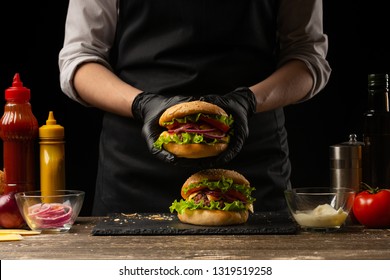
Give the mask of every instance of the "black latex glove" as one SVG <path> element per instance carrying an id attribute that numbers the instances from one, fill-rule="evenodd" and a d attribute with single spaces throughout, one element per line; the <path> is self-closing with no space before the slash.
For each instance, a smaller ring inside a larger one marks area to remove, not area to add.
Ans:
<path id="1" fill-rule="evenodd" d="M 241 87 L 225 95 L 207 95 L 202 97 L 201 99 L 219 106 L 224 109 L 227 113 L 232 115 L 234 119 L 233 128 L 233 134 L 227 150 L 220 155 L 212 162 L 210 162 L 210 166 L 221 166 L 231 161 L 241 150 L 249 134 L 248 120 L 256 111 L 256 100 L 252 91 L 249 88 Z"/>
<path id="2" fill-rule="evenodd" d="M 169 97 L 147 92 L 143 92 L 136 96 L 132 106 L 132 112 L 135 119 L 143 122 L 142 135 L 146 141 L 149 151 L 159 159 L 171 163 L 175 163 L 176 157 L 163 149 L 159 150 L 154 147 L 153 144 L 164 129 L 159 124 L 159 119 L 162 113 L 168 108 L 176 104 L 191 101 L 195 98 L 191 97 L 179 96 Z"/>

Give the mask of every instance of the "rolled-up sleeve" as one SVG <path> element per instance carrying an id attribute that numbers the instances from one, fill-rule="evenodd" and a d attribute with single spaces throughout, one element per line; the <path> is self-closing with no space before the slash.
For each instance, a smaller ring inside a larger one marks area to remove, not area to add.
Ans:
<path id="1" fill-rule="evenodd" d="M 328 82 L 331 72 L 331 68 L 326 58 L 328 47 L 328 37 L 323 31 L 323 13 L 322 0 L 281 0 L 278 16 L 278 24 L 280 47 L 278 66 L 285 64 L 289 60 L 297 59 L 302 61 L 306 64 L 312 75 L 314 83 L 312 88 L 308 95 L 303 99 L 300 102 L 310 99 L 324 88 Z"/>
<path id="2" fill-rule="evenodd" d="M 65 33 L 63 46 L 59 53 L 58 62 L 60 73 L 60 85 L 63 92 L 72 99 L 86 106 L 88 106 L 78 95 L 73 85 L 73 79 L 75 72 L 80 65 L 87 62 L 95 62 L 100 63 L 110 69 L 109 58 L 110 49 L 113 43 L 115 34 L 117 18 L 117 5 L 115 0 L 70 0 L 65 25 Z"/>

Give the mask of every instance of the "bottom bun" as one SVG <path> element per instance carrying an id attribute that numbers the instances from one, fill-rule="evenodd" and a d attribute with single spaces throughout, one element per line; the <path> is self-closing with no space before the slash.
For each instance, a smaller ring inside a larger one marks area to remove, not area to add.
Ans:
<path id="1" fill-rule="evenodd" d="M 216 156 L 223 152 L 226 148 L 227 150 L 228 144 L 224 143 L 219 143 L 211 145 L 205 144 L 181 144 L 171 143 L 163 144 L 164 149 L 178 157 L 189 158 L 202 158 Z"/>
<path id="2" fill-rule="evenodd" d="M 181 222 L 189 224 L 209 226 L 215 226 L 232 225 L 245 223 L 248 219 L 249 215 L 249 211 L 234 211 L 212 210 L 190 210 L 186 209 L 182 214 L 178 214 L 178 217 Z"/>

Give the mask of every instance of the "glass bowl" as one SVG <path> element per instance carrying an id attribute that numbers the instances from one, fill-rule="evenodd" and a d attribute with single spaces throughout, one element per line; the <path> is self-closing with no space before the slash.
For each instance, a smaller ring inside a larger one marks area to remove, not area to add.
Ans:
<path id="1" fill-rule="evenodd" d="M 345 222 L 352 208 L 356 192 L 354 190 L 347 188 L 334 189 L 323 187 L 309 187 L 307 188 L 296 188 L 285 190 L 285 196 L 288 207 L 295 220 L 303 230 L 316 231 L 332 231 L 341 228 Z"/>
<path id="2" fill-rule="evenodd" d="M 83 204 L 85 192 L 76 190 L 58 190 L 50 192 L 50 195 L 43 195 L 41 191 L 35 191 L 19 192 L 14 195 L 19 209 L 22 215 L 30 229 L 35 231 L 59 233 L 69 231 L 79 214 Z"/>

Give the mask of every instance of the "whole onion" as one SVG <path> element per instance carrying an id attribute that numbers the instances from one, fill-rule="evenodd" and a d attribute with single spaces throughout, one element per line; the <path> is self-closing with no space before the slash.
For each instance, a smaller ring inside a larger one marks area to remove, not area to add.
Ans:
<path id="1" fill-rule="evenodd" d="M 20 228 L 24 226 L 25 222 L 18 208 L 15 198 L 15 192 L 9 192 L 11 193 L 4 194 L 0 196 L 0 227 L 12 229 L 10 228 Z"/>

